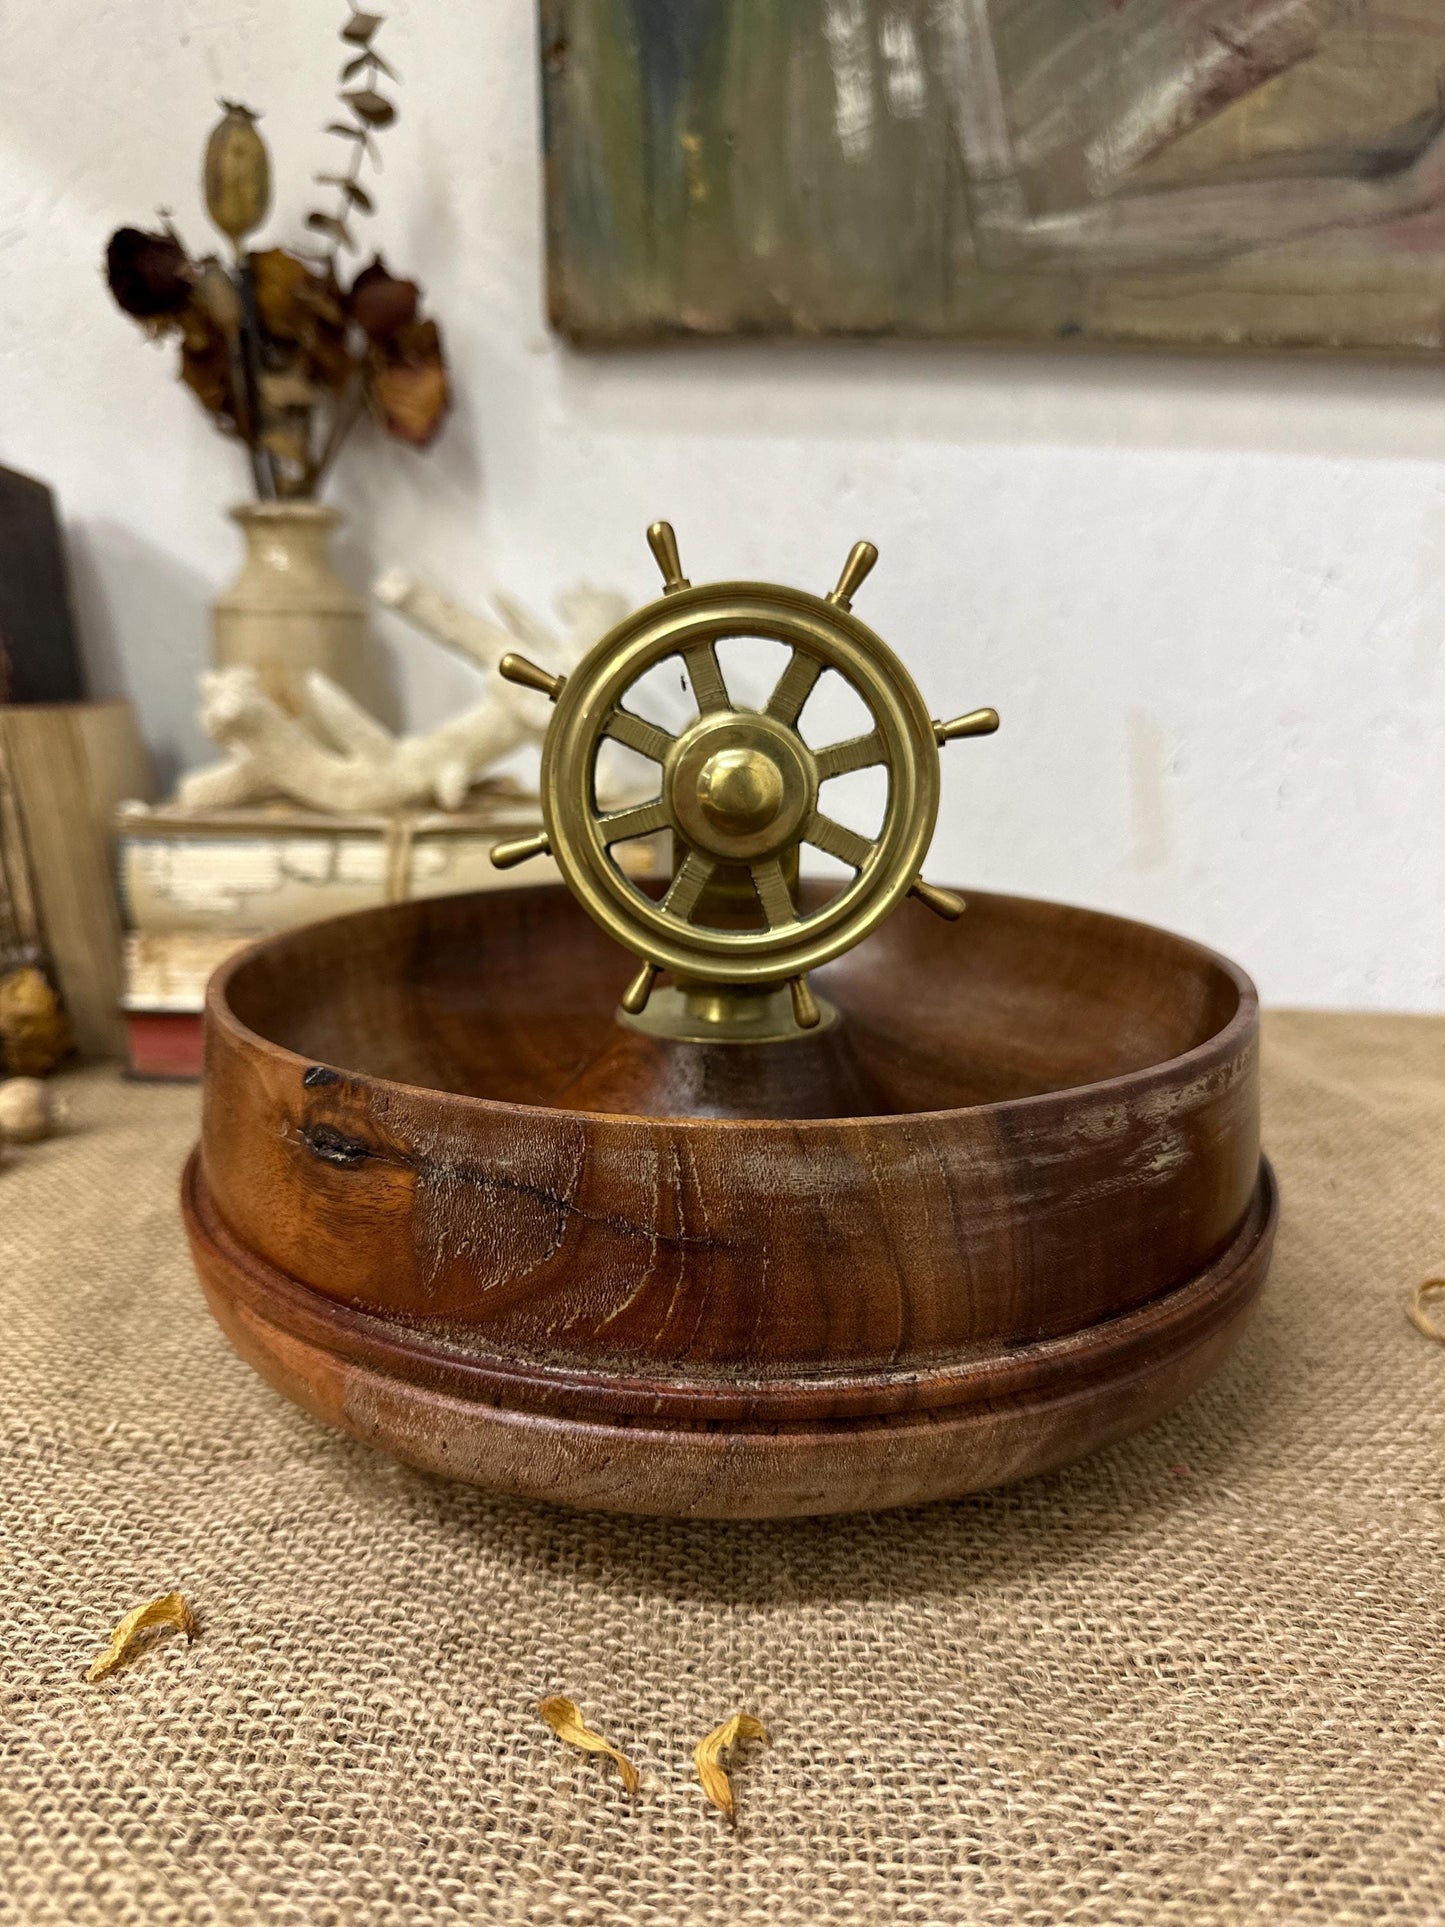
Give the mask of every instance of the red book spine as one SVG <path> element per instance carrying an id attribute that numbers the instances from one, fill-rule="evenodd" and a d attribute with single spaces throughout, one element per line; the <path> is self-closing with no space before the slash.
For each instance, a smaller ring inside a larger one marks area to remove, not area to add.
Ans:
<path id="1" fill-rule="evenodd" d="M 200 1013 L 148 1012 L 125 1012 L 128 1041 L 130 1076 L 141 1079 L 199 1080 L 202 1069 L 203 1018 Z"/>

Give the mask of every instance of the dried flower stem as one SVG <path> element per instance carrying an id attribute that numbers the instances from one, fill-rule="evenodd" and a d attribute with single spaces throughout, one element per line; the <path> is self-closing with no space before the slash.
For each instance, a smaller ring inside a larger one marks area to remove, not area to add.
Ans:
<path id="1" fill-rule="evenodd" d="M 234 278 L 242 304 L 239 354 L 241 379 L 237 386 L 237 394 L 244 398 L 244 420 L 238 420 L 238 430 L 246 444 L 258 499 L 276 499 L 278 492 L 274 460 L 261 443 L 262 408 L 259 379 L 260 351 L 260 329 L 255 294 L 254 278 L 247 260 L 238 243 L 236 268 Z"/>
<path id="2" fill-rule="evenodd" d="M 367 138 L 356 138 L 352 144 L 352 157 L 349 167 L 338 188 L 338 205 L 330 248 L 325 258 L 326 267 L 333 276 L 337 275 L 345 230 L 346 217 L 351 208 L 354 191 L 359 184 L 361 165 L 366 155 L 368 143 Z"/>
<path id="3" fill-rule="evenodd" d="M 383 23 L 382 16 L 361 11 L 353 2 L 351 12 L 341 31 L 342 42 L 352 51 L 341 69 L 340 101 L 350 120 L 331 122 L 326 131 L 350 140 L 352 150 L 348 168 L 343 175 L 325 174 L 316 177 L 320 183 L 337 187 L 339 197 L 335 214 L 314 210 L 307 218 L 308 226 L 329 236 L 329 249 L 323 258 L 329 273 L 336 278 L 341 249 L 354 247 L 347 219 L 355 212 L 372 213 L 372 200 L 360 183 L 361 166 L 368 153 L 379 166 L 371 131 L 391 124 L 397 116 L 394 103 L 381 93 L 377 84 L 382 75 L 394 80 L 397 76 L 370 43 Z"/>
<path id="4" fill-rule="evenodd" d="M 301 493 L 310 496 L 318 493 L 348 436 L 363 412 L 365 399 L 363 386 L 359 378 L 353 377 L 344 393 L 333 405 L 328 432 L 320 453 L 308 466 Z"/>

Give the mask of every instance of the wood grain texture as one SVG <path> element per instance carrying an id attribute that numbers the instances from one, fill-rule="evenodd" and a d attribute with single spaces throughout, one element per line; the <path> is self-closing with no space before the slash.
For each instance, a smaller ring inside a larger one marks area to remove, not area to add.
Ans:
<path id="1" fill-rule="evenodd" d="M 1263 1277 L 1275 1205 L 1259 1156 L 1256 997 L 1241 972 L 1198 947 L 1144 926 L 1052 905 L 975 894 L 966 926 L 952 930 L 909 905 L 872 941 L 818 976 L 845 1019 L 810 1071 L 797 1046 L 752 1047 L 720 1070 L 701 1047 L 671 1046 L 676 1062 L 640 1061 L 657 1041 L 625 1038 L 611 1022 L 626 963 L 562 891 L 517 890 L 389 907 L 271 940 L 224 967 L 210 990 L 203 1144 L 186 1192 L 193 1247 L 212 1302 L 241 1351 L 311 1409 L 419 1462 L 545 1496 L 645 1510 L 780 1512 L 904 1502 L 1052 1464 L 1157 1414 L 1219 1356 Z M 601 1107 L 642 1087 L 697 1115 L 625 1115 Z M 816 1115 L 862 1089 L 877 1107 L 871 1116 Z M 731 1440 L 723 1484 L 691 1478 Z M 582 1470 L 591 1451 L 614 1469 L 594 1490 Z M 569 1108 L 565 1094 L 586 1088 L 593 1109 Z"/>
<path id="2" fill-rule="evenodd" d="M 43 941 L 81 1052 L 95 1056 L 123 1056 L 126 1040 L 120 1012 L 122 932 L 114 884 L 113 822 L 119 802 L 153 794 L 153 777 L 131 704 L 118 699 L 88 703 L 0 705 L 0 783 L 11 795 L 26 849 Z"/>

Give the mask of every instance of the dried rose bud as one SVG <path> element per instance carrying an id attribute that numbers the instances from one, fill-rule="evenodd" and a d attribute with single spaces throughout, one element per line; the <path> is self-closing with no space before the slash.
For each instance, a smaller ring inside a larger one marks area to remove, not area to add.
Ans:
<path id="1" fill-rule="evenodd" d="M 270 204 L 271 189 L 269 153 L 257 129 L 254 111 L 236 103 L 223 102 L 226 112 L 209 137 L 204 157 L 203 184 L 207 209 L 214 223 L 236 246 L 264 220 Z"/>
<path id="2" fill-rule="evenodd" d="M 380 343 L 388 340 L 416 317 L 421 292 L 415 282 L 392 276 L 378 254 L 369 266 L 356 277 L 349 297 L 352 316 L 372 341 Z"/>
<path id="3" fill-rule="evenodd" d="M 115 232 L 107 246 L 106 269 L 108 283 L 115 300 L 124 311 L 137 319 L 154 320 L 176 314 L 189 301 L 196 271 L 183 247 L 173 236 L 125 227 Z"/>

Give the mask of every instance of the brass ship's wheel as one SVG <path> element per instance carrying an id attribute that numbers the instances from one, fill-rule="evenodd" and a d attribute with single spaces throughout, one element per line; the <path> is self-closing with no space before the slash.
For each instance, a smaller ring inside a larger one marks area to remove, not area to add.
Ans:
<path id="1" fill-rule="evenodd" d="M 570 677 L 556 677 L 515 655 L 502 659 L 503 676 L 549 694 L 557 708 L 543 746 L 541 780 L 544 834 L 498 845 L 491 855 L 500 868 L 550 850 L 570 888 L 601 927 L 642 961 L 623 999 L 623 1011 L 640 1020 L 660 971 L 688 992 L 699 1035 L 760 1036 L 758 998 L 741 995 L 790 985 L 793 1026 L 806 1031 L 820 1020 L 806 975 L 863 939 L 910 893 L 948 919 L 963 913 L 962 899 L 924 883 L 919 873 L 935 826 L 939 796 L 939 746 L 958 737 L 989 734 L 999 726 L 996 711 L 982 708 L 945 724 L 933 721 L 903 663 L 851 610 L 851 598 L 878 558 L 871 543 L 855 544 L 836 587 L 826 597 L 774 584 L 731 582 L 694 587 L 683 577 L 672 528 L 657 522 L 648 537 L 664 577 L 664 592 L 601 638 Z M 734 701 L 719 662 L 716 644 L 729 637 L 764 637 L 786 645 L 792 653 L 761 710 Z M 872 727 L 849 739 L 813 750 L 798 730 L 800 714 L 822 673 L 836 671 L 867 707 Z M 668 657 L 680 657 L 697 707 L 696 718 L 674 734 L 627 708 L 626 698 L 643 676 Z M 877 833 L 864 835 L 829 815 L 821 790 L 829 779 L 873 766 L 887 772 L 887 800 Z M 658 765 L 657 795 L 610 811 L 597 802 L 597 758 L 609 739 Z M 662 898 L 651 897 L 615 860 L 620 845 L 667 830 L 672 835 L 676 869 Z M 853 873 L 836 894 L 816 907 L 801 907 L 795 888 L 801 847 L 827 852 Z M 752 927 L 738 927 L 739 886 L 756 898 Z"/>

